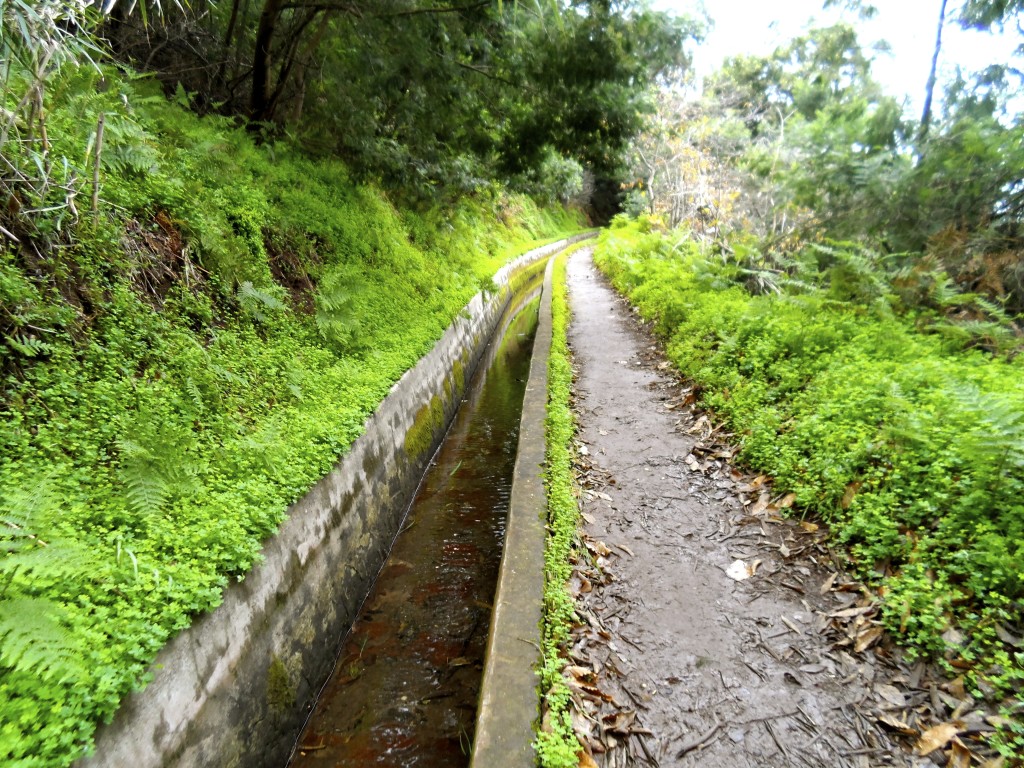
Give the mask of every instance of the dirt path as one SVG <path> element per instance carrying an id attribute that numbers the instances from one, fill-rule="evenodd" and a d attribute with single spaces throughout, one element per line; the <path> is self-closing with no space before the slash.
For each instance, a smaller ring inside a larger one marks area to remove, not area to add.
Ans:
<path id="1" fill-rule="evenodd" d="M 568 280 L 573 319 L 569 337 L 577 368 L 576 407 L 579 418 L 586 540 L 599 568 L 581 566 L 572 582 L 586 626 L 578 629 L 572 655 L 577 722 L 599 766 L 646 764 L 713 767 L 932 765 L 931 760 L 911 756 L 892 740 L 912 707 L 899 683 L 915 683 L 899 677 L 905 666 L 884 667 L 885 651 L 875 646 L 881 634 L 859 592 L 831 568 L 830 555 L 815 527 L 781 519 L 758 478 L 743 477 L 727 463 L 733 450 L 718 443 L 708 419 L 690 411 L 687 397 L 627 305 L 599 276 L 584 248 L 569 263 Z M 741 561 L 754 575 L 739 582 L 726 574 L 736 561 Z"/>

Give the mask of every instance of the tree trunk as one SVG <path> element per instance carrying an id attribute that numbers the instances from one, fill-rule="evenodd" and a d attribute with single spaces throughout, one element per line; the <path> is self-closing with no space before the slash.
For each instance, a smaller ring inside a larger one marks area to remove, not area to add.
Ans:
<path id="1" fill-rule="evenodd" d="M 256 36 L 252 76 L 252 90 L 250 104 L 250 118 L 253 123 L 268 120 L 272 117 L 269 90 L 269 82 L 271 66 L 271 47 L 284 0 L 266 0 L 260 15 Z"/>
<path id="2" fill-rule="evenodd" d="M 227 64 L 228 60 L 231 55 L 231 44 L 234 37 L 234 32 L 238 18 L 240 6 L 240 0 L 233 0 L 232 7 L 222 48 L 222 59 L 218 67 L 214 82 L 218 88 L 224 86 Z"/>
<path id="3" fill-rule="evenodd" d="M 941 48 L 942 37 L 948 0 L 942 0 L 934 48 L 929 75 L 927 81 L 925 98 L 918 138 L 919 145 L 926 139 L 931 119 L 933 95 L 937 77 L 937 66 Z M 919 154 L 922 147 L 919 146 Z"/>

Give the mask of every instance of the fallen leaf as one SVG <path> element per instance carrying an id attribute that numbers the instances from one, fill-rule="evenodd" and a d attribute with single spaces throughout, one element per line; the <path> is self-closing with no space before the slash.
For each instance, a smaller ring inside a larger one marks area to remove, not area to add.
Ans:
<path id="1" fill-rule="evenodd" d="M 970 768 L 971 764 L 972 754 L 970 750 L 958 739 L 954 738 L 952 742 L 952 751 L 951 758 L 946 768 Z"/>
<path id="2" fill-rule="evenodd" d="M 916 747 L 917 754 L 924 756 L 938 749 L 944 748 L 955 736 L 962 732 L 961 724 L 957 722 L 951 722 L 938 725 L 928 729 L 921 735 Z"/>
<path id="3" fill-rule="evenodd" d="M 855 645 L 855 652 L 860 653 L 870 648 L 877 643 L 884 633 L 884 629 L 879 626 L 870 625 L 859 633 Z"/>
<path id="4" fill-rule="evenodd" d="M 789 508 L 793 505 L 796 499 L 796 493 L 789 493 L 780 500 L 779 501 L 776 506 L 781 509 Z"/>
<path id="5" fill-rule="evenodd" d="M 805 521 L 801 521 L 799 524 L 801 528 L 805 531 L 809 533 L 813 533 L 819 530 L 819 526 L 817 524 Z"/>
<path id="6" fill-rule="evenodd" d="M 591 525 L 595 523 L 595 518 L 586 511 L 581 512 L 581 516 L 587 523 Z"/>
<path id="7" fill-rule="evenodd" d="M 948 692 L 959 700 L 965 699 L 966 695 L 964 676 L 960 675 L 947 683 L 944 687 Z"/>
<path id="8" fill-rule="evenodd" d="M 841 502 L 841 506 L 844 510 L 849 508 L 861 484 L 860 482 L 855 482 L 848 485 L 845 490 Z"/>
<path id="9" fill-rule="evenodd" d="M 890 705 L 897 708 L 904 708 L 906 701 L 904 694 L 894 686 L 889 684 L 880 684 L 875 686 L 875 691 Z"/>
<path id="10" fill-rule="evenodd" d="M 593 759 L 587 752 L 581 751 L 579 759 L 579 768 L 599 768 L 598 764 Z"/>
<path id="11" fill-rule="evenodd" d="M 606 493 L 602 492 L 595 492 L 595 496 L 601 499 L 608 501 L 612 501 L 612 497 Z"/>
<path id="12" fill-rule="evenodd" d="M 827 615 L 831 618 L 849 618 L 863 615 L 872 611 L 875 606 L 869 604 L 869 605 L 844 609 Z"/>
<path id="13" fill-rule="evenodd" d="M 836 581 L 838 577 L 838 572 L 831 574 L 828 579 L 825 580 L 819 590 L 819 593 L 822 595 L 827 594 L 832 588 Z"/>
<path id="14" fill-rule="evenodd" d="M 802 634 L 802 630 L 794 623 L 784 616 L 780 616 L 782 623 L 786 625 L 786 627 L 796 634 Z"/>
<path id="15" fill-rule="evenodd" d="M 919 732 L 903 721 L 890 714 L 884 713 L 877 715 L 876 719 L 882 724 L 902 735 L 909 736 L 917 736 Z"/>
<path id="16" fill-rule="evenodd" d="M 759 515 L 767 509 L 770 502 L 770 493 L 764 492 L 759 497 L 756 503 L 751 508 L 749 512 L 752 515 Z"/>
<path id="17" fill-rule="evenodd" d="M 726 575 L 730 578 L 736 581 L 742 581 L 751 577 L 751 573 L 746 563 L 741 560 L 735 560 L 726 570 Z"/>

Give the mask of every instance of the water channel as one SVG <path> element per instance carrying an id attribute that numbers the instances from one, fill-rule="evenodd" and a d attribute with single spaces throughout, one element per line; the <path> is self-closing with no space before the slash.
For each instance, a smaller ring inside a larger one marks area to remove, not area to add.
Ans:
<path id="1" fill-rule="evenodd" d="M 289 764 L 292 768 L 323 767 L 461 768 L 468 765 L 473 736 L 479 688 L 508 509 L 523 396 L 529 371 L 539 300 L 532 299 L 499 330 L 481 362 L 446 437 L 425 474 L 393 548 L 344 643 L 339 660 L 298 741 Z"/>

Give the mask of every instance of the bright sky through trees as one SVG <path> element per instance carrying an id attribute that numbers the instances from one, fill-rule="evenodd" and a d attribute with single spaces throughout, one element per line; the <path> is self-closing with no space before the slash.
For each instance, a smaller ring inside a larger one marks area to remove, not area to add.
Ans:
<path id="1" fill-rule="evenodd" d="M 898 97 L 908 96 L 911 114 L 920 113 L 935 35 L 940 0 L 876 0 L 877 16 L 868 21 L 859 20 L 854 13 L 836 9 L 822 10 L 822 0 L 786 0 L 782 3 L 754 0 L 655 0 L 656 8 L 693 14 L 705 7 L 714 23 L 706 41 L 695 50 L 695 70 L 700 78 L 716 69 L 725 57 L 747 53 L 765 55 L 799 34 L 811 24 L 824 25 L 843 18 L 855 24 L 865 49 L 882 39 L 890 45 L 891 53 L 878 52 L 873 69 L 876 78 L 888 92 Z M 1002 35 L 963 30 L 950 18 L 958 4 L 951 1 L 944 32 L 939 78 L 940 87 L 954 77 L 957 65 L 968 73 L 990 65 L 1009 63 L 1020 38 L 1013 29 Z"/>

